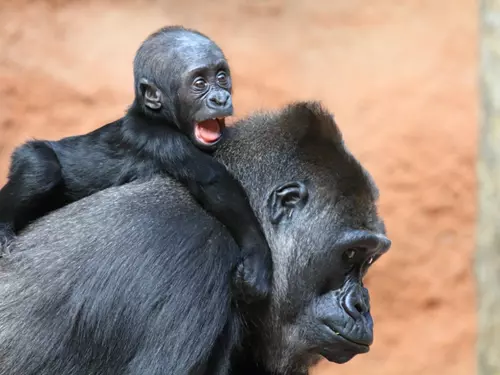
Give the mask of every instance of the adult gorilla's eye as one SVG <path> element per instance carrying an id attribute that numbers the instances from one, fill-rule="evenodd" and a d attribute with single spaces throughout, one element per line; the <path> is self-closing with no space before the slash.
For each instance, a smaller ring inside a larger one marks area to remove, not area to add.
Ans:
<path id="1" fill-rule="evenodd" d="M 201 90 L 205 89 L 207 84 L 207 82 L 202 78 L 198 78 L 193 82 L 193 86 L 198 89 Z"/>
<path id="2" fill-rule="evenodd" d="M 225 86 L 227 83 L 227 76 L 225 72 L 220 72 L 217 76 L 218 83 L 223 86 Z"/>
<path id="3" fill-rule="evenodd" d="M 356 249 L 347 249 L 344 254 L 347 260 L 351 260 L 355 257 L 357 252 Z"/>
<path id="4" fill-rule="evenodd" d="M 372 257 L 371 257 L 367 260 L 367 264 L 370 265 L 373 263 L 374 259 L 373 255 Z"/>

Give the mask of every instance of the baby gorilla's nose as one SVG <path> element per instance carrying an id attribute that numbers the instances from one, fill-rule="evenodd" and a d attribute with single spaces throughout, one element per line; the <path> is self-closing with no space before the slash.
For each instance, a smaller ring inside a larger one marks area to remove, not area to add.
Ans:
<path id="1" fill-rule="evenodd" d="M 210 95 L 208 102 L 208 106 L 216 110 L 224 108 L 227 106 L 230 99 L 230 94 L 224 90 L 218 90 Z"/>

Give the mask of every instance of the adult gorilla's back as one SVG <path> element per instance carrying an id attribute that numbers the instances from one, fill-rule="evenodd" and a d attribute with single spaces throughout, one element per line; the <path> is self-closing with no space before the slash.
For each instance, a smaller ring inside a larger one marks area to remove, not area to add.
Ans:
<path id="1" fill-rule="evenodd" d="M 104 363 L 105 374 L 164 374 L 185 373 L 184 366 L 205 362 L 216 338 L 228 320 L 229 308 L 229 272 L 234 264 L 236 252 L 231 250 L 232 240 L 218 223 L 197 206 L 179 185 L 169 180 L 156 179 L 150 182 L 109 190 L 69 206 L 35 224 L 20 238 L 11 258 L 0 263 L 0 374 L 99 374 Z M 168 352 L 173 360 L 165 361 L 163 350 Z"/>
<path id="2" fill-rule="evenodd" d="M 241 181 L 262 224 L 273 252 L 274 280 L 272 300 L 242 323 L 242 315 L 231 302 L 231 272 L 238 260 L 239 251 L 223 226 L 203 211 L 179 184 L 168 179 L 137 182 L 104 191 L 68 206 L 40 220 L 23 233 L 11 249 L 12 255 L 0 261 L 0 375 L 105 375 L 225 374 L 229 368 L 238 373 L 261 373 L 302 374 L 321 355 L 340 364 L 367 350 L 372 341 L 372 326 L 367 292 L 362 286 L 361 279 L 367 269 L 389 246 L 375 208 L 376 190 L 366 172 L 346 150 L 331 116 L 314 103 L 299 103 L 274 114 L 255 115 L 230 131 L 230 139 L 217 155 Z"/>

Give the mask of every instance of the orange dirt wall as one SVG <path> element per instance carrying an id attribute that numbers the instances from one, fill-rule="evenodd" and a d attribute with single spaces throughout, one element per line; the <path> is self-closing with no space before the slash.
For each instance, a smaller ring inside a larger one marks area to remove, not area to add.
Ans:
<path id="1" fill-rule="evenodd" d="M 426 375 L 469 375 L 475 373 L 474 345 L 476 328 L 473 276 L 471 267 L 474 244 L 477 103 L 476 70 L 477 6 L 474 0 L 323 0 L 267 0 L 99 1 L 16 1 L 0 0 L 0 183 L 5 182 L 9 156 L 14 146 L 31 137 L 54 138 L 85 132 L 120 116 L 132 98 L 132 57 L 141 40 L 158 27 L 178 22 L 199 29 L 213 37 L 228 55 L 234 73 L 235 101 L 238 117 L 258 108 L 276 107 L 294 99 L 320 99 L 333 111 L 353 152 L 365 163 L 381 188 L 381 212 L 385 216 L 393 247 L 390 253 L 374 267 L 368 278 L 372 293 L 376 338 L 372 351 L 342 366 L 322 363 L 315 374 Z"/>

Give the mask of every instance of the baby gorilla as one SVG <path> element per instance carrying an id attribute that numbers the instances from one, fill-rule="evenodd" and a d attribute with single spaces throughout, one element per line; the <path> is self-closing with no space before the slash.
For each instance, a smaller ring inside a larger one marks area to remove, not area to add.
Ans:
<path id="1" fill-rule="evenodd" d="M 233 114 L 230 68 L 221 49 L 204 34 L 178 26 L 162 28 L 148 37 L 140 47 L 134 60 L 135 99 L 124 117 L 84 135 L 70 137 L 57 141 L 30 141 L 16 149 L 13 154 L 7 183 L 0 191 L 0 246 L 5 252 L 15 235 L 32 221 L 53 210 L 109 187 L 124 184 L 137 179 L 147 179 L 157 174 L 167 173 L 185 185 L 198 202 L 228 228 L 241 250 L 241 260 L 235 274 L 236 291 L 248 301 L 267 297 L 270 288 L 272 263 L 269 249 L 259 224 L 248 202 L 244 190 L 225 168 L 210 155 L 221 139 L 225 124 L 224 118 Z"/>

